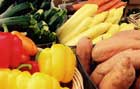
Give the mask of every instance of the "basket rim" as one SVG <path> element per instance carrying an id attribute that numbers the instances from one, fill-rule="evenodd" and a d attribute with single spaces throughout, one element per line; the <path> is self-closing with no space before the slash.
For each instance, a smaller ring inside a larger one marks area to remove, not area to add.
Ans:
<path id="1" fill-rule="evenodd" d="M 81 74 L 77 68 L 75 68 L 75 72 L 72 80 L 73 82 L 73 84 L 72 89 L 84 89 L 83 80 L 83 78 Z"/>

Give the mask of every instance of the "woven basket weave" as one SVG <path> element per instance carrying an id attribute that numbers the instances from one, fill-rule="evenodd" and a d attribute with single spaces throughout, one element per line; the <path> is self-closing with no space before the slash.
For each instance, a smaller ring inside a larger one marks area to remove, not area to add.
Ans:
<path id="1" fill-rule="evenodd" d="M 73 80 L 73 84 L 72 89 L 84 89 L 83 83 L 83 79 L 81 74 L 77 68 L 75 68 L 75 71 L 74 76 L 72 82 Z"/>

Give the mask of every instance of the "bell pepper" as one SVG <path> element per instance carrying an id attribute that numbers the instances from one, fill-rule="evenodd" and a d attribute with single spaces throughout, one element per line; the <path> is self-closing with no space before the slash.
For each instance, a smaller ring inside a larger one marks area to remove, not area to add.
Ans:
<path id="1" fill-rule="evenodd" d="M 0 70 L 0 89 L 70 89 L 65 87 L 66 88 L 63 88 L 61 87 L 59 82 L 53 77 L 50 76 L 43 73 L 38 72 L 33 74 L 32 76 L 29 72 L 26 72 L 28 71 L 22 72 L 16 69 L 12 70 Z"/>
<path id="2" fill-rule="evenodd" d="M 34 56 L 38 51 L 37 47 L 33 41 L 29 38 L 24 35 L 20 32 L 16 31 L 12 31 L 12 34 L 18 36 L 21 40 L 23 44 L 23 48 L 26 54 L 31 55 L 29 56 Z"/>
<path id="3" fill-rule="evenodd" d="M 8 89 L 17 89 L 16 81 L 18 80 L 16 80 L 17 76 L 22 72 L 16 69 L 13 70 L 8 74 L 8 79 L 7 83 Z"/>
<path id="4" fill-rule="evenodd" d="M 26 89 L 70 89 L 68 88 L 62 88 L 59 83 L 55 78 L 50 76 L 43 73 L 41 73 L 37 72 L 39 73 L 34 73 L 28 83 L 28 88 Z"/>
<path id="5" fill-rule="evenodd" d="M 1 53 L 0 60 L 0 67 L 3 68 L 8 68 L 10 64 L 10 59 L 12 55 L 11 52 L 12 54 L 12 35 L 11 34 L 6 32 L 4 33 L 5 32 L 0 32 L 0 55 Z"/>
<path id="6" fill-rule="evenodd" d="M 0 55 L 1 53 L 0 60 L 0 68 L 10 68 L 8 67 L 13 68 L 15 68 L 20 65 L 21 62 L 23 62 L 22 57 L 24 53 L 23 51 L 22 42 L 17 36 L 10 34 L 12 33 L 6 32 L 0 32 Z"/>
<path id="7" fill-rule="evenodd" d="M 17 89 L 27 89 L 28 82 L 31 77 L 31 74 L 29 72 L 25 71 L 23 72 L 22 73 L 18 75 L 16 79 L 17 79 L 16 83 L 17 85 Z"/>
<path id="8" fill-rule="evenodd" d="M 1 69 L 0 72 L 0 89 L 8 89 L 7 83 L 8 79 L 8 75 L 10 71 L 11 70 L 5 69 Z"/>
<path id="9" fill-rule="evenodd" d="M 13 39 L 12 40 L 13 44 L 12 45 L 12 49 L 11 47 L 12 51 L 11 54 L 12 54 L 10 62 L 10 67 L 15 68 L 18 66 L 19 66 L 20 62 L 21 64 L 22 55 L 23 51 L 22 42 L 17 36 L 13 35 Z"/>
<path id="10" fill-rule="evenodd" d="M 76 61 L 76 55 L 75 57 L 73 50 L 68 47 L 62 44 L 54 44 L 50 47 L 52 48 L 46 48 L 41 51 L 38 57 L 38 61 L 39 67 L 40 72 L 45 73 L 56 78 L 59 81 L 63 83 L 67 83 L 71 81 L 73 77 L 75 71 Z"/>
<path id="11" fill-rule="evenodd" d="M 36 61 L 32 61 L 30 60 L 26 62 L 24 63 L 26 64 L 21 64 L 17 69 L 21 70 L 22 71 L 28 71 L 32 74 L 36 72 L 39 72 L 39 67 L 37 62 Z"/>

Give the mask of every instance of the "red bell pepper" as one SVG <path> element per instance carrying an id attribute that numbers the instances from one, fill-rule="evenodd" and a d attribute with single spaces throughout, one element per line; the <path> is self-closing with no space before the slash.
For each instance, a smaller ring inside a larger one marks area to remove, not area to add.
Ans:
<path id="1" fill-rule="evenodd" d="M 12 56 L 11 51 L 12 53 L 12 35 L 11 34 L 6 32 L 4 33 L 5 32 L 0 32 L 0 56 L 1 54 L 0 59 L 0 68 L 8 68 L 10 64 L 10 59 Z"/>
<path id="2" fill-rule="evenodd" d="M 32 74 L 36 72 L 39 72 L 39 67 L 37 62 L 35 61 L 28 61 L 27 63 L 31 64 L 32 66 L 31 70 L 30 71 L 31 75 Z"/>
<path id="3" fill-rule="evenodd" d="M 17 69 L 21 70 L 22 71 L 28 71 L 32 74 L 36 72 L 39 72 L 39 67 L 37 62 L 35 61 L 30 61 L 32 60 L 28 61 L 24 64 L 21 64 Z"/>
<path id="4" fill-rule="evenodd" d="M 31 60 L 30 59 L 30 56 L 25 53 L 23 49 L 23 52 L 21 60 L 21 64 L 26 62 L 27 61 Z"/>
<path id="5" fill-rule="evenodd" d="M 19 65 L 25 61 L 27 61 L 29 59 L 28 56 L 29 55 L 25 55 L 23 49 L 22 42 L 17 36 L 10 34 L 12 33 L 6 32 L 0 32 L 0 55 L 1 53 L 0 60 L 0 68 L 15 68 L 19 66 Z M 22 56 L 24 55 L 25 57 Z"/>
<path id="6" fill-rule="evenodd" d="M 22 43 L 22 42 L 17 36 L 13 35 L 12 43 L 13 41 L 12 50 L 12 54 L 11 52 L 12 56 L 12 57 L 10 61 L 10 67 L 15 68 L 20 65 L 22 57 L 23 50 Z"/>
<path id="7" fill-rule="evenodd" d="M 33 41 L 29 38 L 24 35 L 20 32 L 16 31 L 14 31 L 10 32 L 14 35 L 18 36 L 21 40 L 23 45 L 24 51 L 25 53 L 31 56 L 34 56 L 38 51 L 37 47 Z"/>

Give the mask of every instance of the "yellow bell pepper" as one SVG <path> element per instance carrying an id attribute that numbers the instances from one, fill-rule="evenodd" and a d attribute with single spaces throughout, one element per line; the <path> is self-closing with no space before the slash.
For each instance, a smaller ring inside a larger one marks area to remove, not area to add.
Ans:
<path id="1" fill-rule="evenodd" d="M 42 73 L 37 73 L 33 74 L 33 75 L 29 81 L 28 84 L 28 88 L 26 89 L 52 89 L 52 80 L 46 75 Z M 48 80 L 48 81 L 47 82 L 47 80 Z"/>
<path id="2" fill-rule="evenodd" d="M 29 82 L 30 77 L 31 79 L 31 74 L 29 72 L 25 71 L 21 73 L 17 76 L 16 80 L 17 88 L 18 89 L 27 89 L 27 86 Z"/>
<path id="3" fill-rule="evenodd" d="M 8 84 L 7 82 L 8 89 L 18 89 L 16 84 L 16 80 L 17 76 L 22 72 L 16 69 L 15 69 L 11 71 L 8 76 Z"/>
<path id="4" fill-rule="evenodd" d="M 28 83 L 28 85 L 27 89 L 70 89 L 68 88 L 62 88 L 59 83 L 55 78 L 45 74 L 43 73 L 41 73 L 37 72 L 39 73 L 34 73 Z"/>
<path id="5" fill-rule="evenodd" d="M 18 70 L 15 69 L 13 70 L 2 69 L 2 71 L 0 68 L 0 89 L 70 89 L 66 87 L 62 88 L 59 83 L 55 78 L 43 73 L 39 72 L 37 72 L 32 75 L 28 72 L 26 71 L 22 72 Z"/>
<path id="6" fill-rule="evenodd" d="M 74 73 L 74 71 L 76 63 L 76 58 L 72 50 L 68 47 L 61 44 L 53 44 L 51 48 L 47 48 L 43 50 L 40 54 L 38 58 L 39 67 L 40 71 L 54 77 L 55 78 L 59 81 L 63 82 L 64 83 L 70 82 L 72 80 Z"/>
<path id="7" fill-rule="evenodd" d="M 8 76 L 10 72 L 10 70 L 8 69 L 0 69 L 0 89 L 8 89 L 7 83 L 8 81 Z"/>

